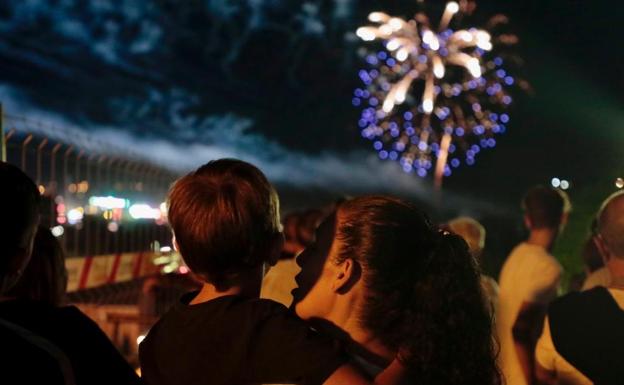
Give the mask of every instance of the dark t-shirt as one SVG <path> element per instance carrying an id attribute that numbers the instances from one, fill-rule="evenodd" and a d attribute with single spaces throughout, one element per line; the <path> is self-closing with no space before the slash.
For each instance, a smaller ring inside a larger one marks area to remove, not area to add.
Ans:
<path id="1" fill-rule="evenodd" d="M 74 373 L 76 384 L 102 385 L 119 384 L 139 384 L 140 380 L 129 365 L 120 354 L 108 338 L 95 323 L 74 306 L 62 307 L 56 307 L 41 302 L 22 300 L 0 302 L 0 318 L 20 326 L 46 339 L 58 347 L 67 357 L 71 363 Z"/>
<path id="2" fill-rule="evenodd" d="M 60 365 L 54 357 L 39 346 L 28 340 L 11 328 L 6 327 L 0 321 L 0 383 L 4 385 L 35 384 L 66 385 Z"/>
<path id="3" fill-rule="evenodd" d="M 340 366 L 346 362 L 346 357 L 331 340 L 320 335 L 311 329 L 284 306 L 274 301 L 263 299 L 249 299 L 238 296 L 226 296 L 195 305 L 188 305 L 197 293 L 188 293 L 152 328 L 139 348 L 143 379 L 150 385 L 227 385 L 277 383 L 321 384 Z"/>

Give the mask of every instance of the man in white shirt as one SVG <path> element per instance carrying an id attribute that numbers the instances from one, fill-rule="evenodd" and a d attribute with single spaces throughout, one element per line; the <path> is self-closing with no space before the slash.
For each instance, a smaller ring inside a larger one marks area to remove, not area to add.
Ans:
<path id="1" fill-rule="evenodd" d="M 563 268 L 550 253 L 554 243 L 567 221 L 570 206 L 568 198 L 563 191 L 538 186 L 529 190 L 523 199 L 522 204 L 525 224 L 530 232 L 529 239 L 514 248 L 502 268 L 499 280 L 500 285 L 498 306 L 496 314 L 496 324 L 501 351 L 499 363 L 507 385 L 523 385 L 532 383 L 535 344 L 540 334 L 548 303 L 556 297 Z"/>
<path id="2" fill-rule="evenodd" d="M 581 293 L 571 293 L 555 301 L 549 308 L 543 331 L 536 348 L 536 377 L 543 384 L 569 384 L 582 385 L 595 383 L 600 384 L 615 384 L 624 382 L 624 366 L 622 362 L 624 355 L 624 191 L 611 195 L 604 203 L 598 215 L 598 233 L 593 237 L 596 245 L 605 262 L 610 278 L 607 288 L 599 286 Z"/>

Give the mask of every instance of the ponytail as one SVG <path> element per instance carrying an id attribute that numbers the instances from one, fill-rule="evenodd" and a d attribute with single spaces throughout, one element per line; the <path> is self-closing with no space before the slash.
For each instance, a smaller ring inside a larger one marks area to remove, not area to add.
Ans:
<path id="1" fill-rule="evenodd" d="M 398 199 L 383 197 L 362 197 L 345 202 L 339 207 L 336 237 L 342 246 L 337 259 L 356 258 L 363 267 L 363 277 L 367 295 L 361 316 L 362 325 L 369 330 L 387 347 L 399 352 L 399 359 L 407 366 L 412 384 L 447 385 L 471 383 L 489 385 L 500 385 L 500 377 L 495 364 L 490 316 L 483 303 L 478 270 L 465 241 L 457 235 L 435 228 L 424 213 L 413 206 Z"/>

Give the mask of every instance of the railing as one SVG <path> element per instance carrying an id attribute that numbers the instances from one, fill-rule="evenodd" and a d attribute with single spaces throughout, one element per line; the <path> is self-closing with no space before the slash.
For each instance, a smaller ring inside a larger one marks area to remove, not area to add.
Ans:
<path id="1" fill-rule="evenodd" d="M 178 176 L 175 172 L 156 165 L 124 150 L 116 149 L 108 143 L 95 140 L 86 134 L 75 131 L 63 137 L 64 128 L 30 118 L 3 113 L 0 125 L 3 159 L 18 166 L 35 181 L 43 198 L 42 224 L 50 227 L 63 245 L 69 257 L 66 264 L 69 272 L 69 289 L 76 290 L 131 279 L 156 271 L 153 261 L 159 258 L 161 264 L 170 263 L 162 257 L 170 256 L 171 236 L 167 223 L 164 202 L 169 185 Z"/>

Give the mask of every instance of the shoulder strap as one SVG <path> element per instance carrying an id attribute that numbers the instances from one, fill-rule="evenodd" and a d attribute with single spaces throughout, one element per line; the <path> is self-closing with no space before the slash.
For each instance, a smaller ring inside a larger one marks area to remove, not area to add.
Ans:
<path id="1" fill-rule="evenodd" d="M 602 287 L 597 287 L 585 292 L 569 294 L 554 301 L 549 308 L 549 321 L 553 343 L 558 353 L 577 369 L 597 384 L 619 384 L 624 376 L 624 366 L 621 361 L 624 356 L 624 314 L 608 291 Z"/>
<path id="2" fill-rule="evenodd" d="M 76 385 L 75 381 L 73 369 L 69 359 L 64 352 L 51 342 L 43 337 L 40 336 L 21 326 L 0 318 L 0 325 L 1 325 L 12 331 L 30 343 L 45 351 L 58 363 L 66 385 Z"/>

